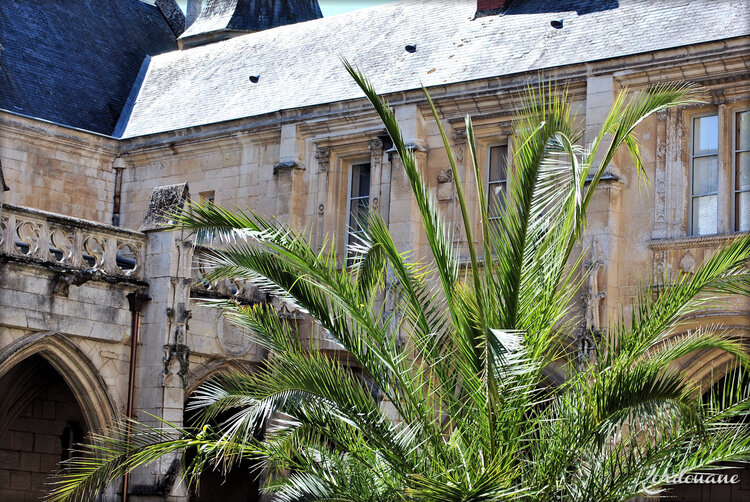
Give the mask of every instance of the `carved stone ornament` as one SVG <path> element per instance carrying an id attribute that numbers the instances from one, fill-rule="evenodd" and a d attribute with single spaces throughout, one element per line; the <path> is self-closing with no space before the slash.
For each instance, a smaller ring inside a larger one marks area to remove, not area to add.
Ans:
<path id="1" fill-rule="evenodd" d="M 190 350 L 188 346 L 183 344 L 169 344 L 164 346 L 163 367 L 163 385 L 167 385 L 173 376 L 179 376 L 183 388 L 186 388 L 188 384 L 189 358 Z"/>
<path id="2" fill-rule="evenodd" d="M 318 163 L 318 168 L 319 172 L 327 172 L 329 168 L 330 158 L 330 148 L 318 148 L 315 153 L 315 157 Z"/>
<path id="3" fill-rule="evenodd" d="M 181 210 L 189 196 L 189 188 L 187 183 L 163 186 L 154 188 L 140 231 L 162 230 L 174 224 L 171 215 Z"/>
<path id="4" fill-rule="evenodd" d="M 377 152 L 383 149 L 383 144 L 382 140 L 378 138 L 375 138 L 368 141 L 368 149 L 372 152 Z"/>
<path id="5" fill-rule="evenodd" d="M 290 160 L 288 161 L 283 161 L 278 163 L 274 165 L 274 176 L 282 172 L 288 171 L 299 170 L 305 170 L 305 167 L 297 161 Z"/>
<path id="6" fill-rule="evenodd" d="M 659 143 L 657 146 L 657 155 L 662 158 L 666 156 L 667 147 L 665 143 Z"/>
<path id="7" fill-rule="evenodd" d="M 601 330 L 580 330 L 577 334 L 577 351 L 576 358 L 578 363 L 579 369 L 583 369 L 594 360 L 598 352 L 597 348 L 603 333 Z"/>
<path id="8" fill-rule="evenodd" d="M 692 273 L 692 272 L 696 265 L 696 260 L 690 251 L 689 251 L 684 254 L 679 263 L 680 270 L 685 273 Z"/>
<path id="9" fill-rule="evenodd" d="M 229 355 L 238 357 L 247 353 L 252 346 L 252 338 L 246 333 L 241 328 L 225 318 L 223 316 L 220 321 L 221 324 L 217 326 L 217 334 L 220 345 L 225 352 Z"/>
<path id="10" fill-rule="evenodd" d="M 452 169 L 442 169 L 438 175 L 437 178 L 438 183 L 449 183 L 453 181 L 453 173 Z"/>

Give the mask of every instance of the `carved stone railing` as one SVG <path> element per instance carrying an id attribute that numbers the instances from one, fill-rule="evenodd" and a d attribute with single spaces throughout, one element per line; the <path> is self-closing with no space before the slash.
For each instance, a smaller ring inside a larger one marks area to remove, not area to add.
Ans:
<path id="1" fill-rule="evenodd" d="M 34 209 L 3 204 L 0 222 L 0 254 L 17 259 L 31 261 L 66 269 L 83 270 L 103 276 L 122 277 L 140 280 L 144 279 L 144 263 L 147 238 L 145 234 L 112 226 Z"/>
<path id="2" fill-rule="evenodd" d="M 718 248 L 738 237 L 747 234 L 737 233 L 735 234 L 725 234 L 706 236 L 697 236 L 674 239 L 662 239 L 652 240 L 649 245 L 653 252 L 653 280 L 655 286 L 663 286 L 666 280 L 671 281 L 677 272 L 692 273 L 695 267 L 711 256 Z"/>

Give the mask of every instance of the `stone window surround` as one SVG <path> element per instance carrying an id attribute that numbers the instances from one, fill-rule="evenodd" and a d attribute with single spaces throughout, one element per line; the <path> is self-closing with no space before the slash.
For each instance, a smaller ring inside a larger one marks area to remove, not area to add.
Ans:
<path id="1" fill-rule="evenodd" d="M 506 168 L 506 194 L 509 181 L 509 174 L 513 168 L 513 162 L 512 119 L 488 124 L 474 124 L 474 133 L 480 174 L 485 192 L 486 200 L 489 201 L 489 172 L 490 148 L 497 146 L 507 146 L 508 162 Z M 469 207 L 470 214 L 477 214 L 473 231 L 477 245 L 481 230 L 480 210 L 477 198 L 471 156 L 466 139 L 466 131 L 462 124 L 454 129 L 453 134 L 454 143 L 453 147 L 456 158 L 456 166 L 459 171 Z M 455 199 L 453 212 L 454 216 L 454 242 L 465 242 L 465 236 L 463 230 L 463 224 L 460 220 L 458 205 L 458 201 Z"/>
<path id="2" fill-rule="evenodd" d="M 750 103 L 723 103 L 713 106 L 702 107 L 696 110 L 686 110 L 683 120 L 686 125 L 687 137 L 683 137 L 683 145 L 685 149 L 687 161 L 687 214 L 686 235 L 693 236 L 700 235 L 692 233 L 692 156 L 694 125 L 694 119 L 716 114 L 718 118 L 718 210 L 717 235 L 737 233 L 735 217 L 735 196 L 736 190 L 735 169 L 735 127 L 737 115 L 741 112 L 750 110 Z"/>
<path id="3" fill-rule="evenodd" d="M 317 211 L 320 218 L 324 220 L 317 228 L 316 242 L 321 246 L 325 236 L 335 236 L 336 254 L 342 260 L 346 256 L 348 235 L 349 199 L 351 187 L 351 167 L 358 164 L 370 164 L 371 171 L 370 184 L 370 211 L 380 211 L 379 202 L 380 193 L 378 189 L 382 168 L 383 146 L 382 141 L 370 134 L 363 138 L 346 138 L 346 142 L 322 142 L 316 145 L 316 157 L 318 164 L 317 175 L 321 178 L 319 186 L 319 195 Z"/>
<path id="4" fill-rule="evenodd" d="M 719 116 L 718 187 L 719 193 L 717 235 L 732 235 L 737 233 L 734 229 L 734 184 L 733 177 L 734 161 L 733 157 L 734 123 L 736 112 L 750 109 L 750 93 L 744 87 L 729 89 L 733 82 L 726 82 L 720 89 L 708 85 L 700 98 L 702 102 L 673 108 L 656 114 L 656 137 L 655 170 L 653 182 L 654 200 L 654 219 L 652 239 L 680 239 L 703 236 L 691 235 L 691 156 L 693 118 L 714 114 Z"/>

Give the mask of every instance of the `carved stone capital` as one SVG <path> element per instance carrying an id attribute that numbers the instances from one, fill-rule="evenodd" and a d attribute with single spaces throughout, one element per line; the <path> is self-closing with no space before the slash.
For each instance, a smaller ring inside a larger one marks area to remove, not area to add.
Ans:
<path id="1" fill-rule="evenodd" d="M 382 150 L 383 148 L 383 142 L 380 138 L 375 138 L 368 141 L 368 149 L 372 152 L 378 152 Z"/>
<path id="2" fill-rule="evenodd" d="M 330 160 L 330 148 L 317 148 L 315 153 L 315 157 L 318 163 L 318 172 L 324 172 L 328 171 Z"/>

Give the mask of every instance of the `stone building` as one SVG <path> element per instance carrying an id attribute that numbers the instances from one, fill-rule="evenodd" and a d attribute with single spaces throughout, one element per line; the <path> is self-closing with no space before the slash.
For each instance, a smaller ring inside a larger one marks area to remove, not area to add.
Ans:
<path id="1" fill-rule="evenodd" d="M 688 271 L 734 234 L 750 230 L 750 6 L 743 0 L 440 0 L 409 0 L 322 19 L 316 0 L 209 0 L 200 12 L 196 0 L 188 3 L 188 23 L 173 0 L 158 0 L 154 6 L 135 0 L 0 1 L 0 500 L 37 500 L 47 475 L 77 440 L 127 414 L 146 421 L 150 412 L 178 424 L 185 420 L 184 403 L 199 384 L 218 372 L 254 366 L 265 354 L 211 309 L 195 304 L 202 297 L 229 297 L 248 302 L 268 301 L 249 283 L 206 284 L 194 259 L 195 237 L 164 229 L 158 209 L 180 207 L 188 197 L 251 208 L 309 230 L 317 243 L 332 234 L 344 255 L 351 209 L 363 206 L 384 216 L 402 248 L 427 255 L 410 191 L 381 124 L 343 68 L 339 54 L 356 64 L 389 99 L 448 219 L 455 222 L 457 244 L 462 240 L 451 179 L 456 174 L 468 181 L 463 116 L 473 115 L 488 187 L 503 189 L 504 156 L 512 146 L 511 119 L 520 91 L 540 77 L 566 85 L 590 142 L 620 89 L 638 90 L 659 82 L 685 80 L 703 85 L 702 102 L 659 113 L 639 126 L 644 165 L 652 183 L 640 186 L 630 157 L 620 154 L 592 204 L 584 245 L 590 254 L 580 308 L 587 328 L 601 331 L 652 277 L 657 283 L 674 270 Z M 175 481 L 177 464 L 167 459 L 129 477 L 127 500 L 255 500 L 257 487 L 241 474 L 224 484 L 208 475 L 202 494 L 190 494 Z M 750 335 L 750 304 L 738 298 L 695 319 L 696 324 L 723 323 L 742 337 Z M 750 477 L 745 470 L 741 485 L 693 487 L 681 500 L 748 500 Z M 459 172 L 453 174 L 419 86 L 428 86 L 458 153 Z M 696 380 L 707 380 L 732 369 L 725 356 L 709 352 L 684 363 Z M 279 303 L 280 315 L 300 317 Z M 114 501 L 123 488 L 116 485 L 108 494 Z"/>

